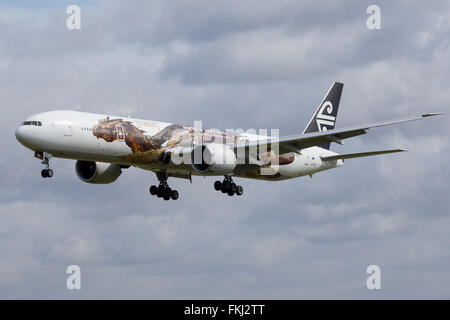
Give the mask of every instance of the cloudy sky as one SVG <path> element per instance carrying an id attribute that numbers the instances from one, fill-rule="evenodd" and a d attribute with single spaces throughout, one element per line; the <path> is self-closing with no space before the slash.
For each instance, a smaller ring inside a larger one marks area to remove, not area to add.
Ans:
<path id="1" fill-rule="evenodd" d="M 40 179 L 41 163 L 14 139 L 14 130 L 30 114 L 61 108 L 190 124 L 201 119 L 207 128 L 280 128 L 281 136 L 301 132 L 333 80 L 345 82 L 337 126 L 398 118 L 433 111 L 450 111 L 450 4 L 446 1 L 164 1 L 49 1 L 0 1 L 0 89 L 2 173 L 0 188 L 0 298 L 106 298 L 190 299 L 205 298 L 288 299 L 331 298 L 450 298 L 450 167 L 448 115 L 384 129 L 373 129 L 368 136 L 347 140 L 344 146 L 333 145 L 333 150 L 343 153 L 404 146 L 408 153 L 346 161 L 346 166 L 306 178 L 274 183 L 237 179 L 245 188 L 244 196 L 231 198 L 213 191 L 214 178 L 194 178 L 192 186 L 188 181 L 174 179 L 169 182 L 180 191 L 180 200 L 166 202 L 148 195 L 148 187 L 156 182 L 155 174 L 130 167 L 114 184 L 103 186 L 85 184 L 76 178 L 73 160 L 53 160 L 54 179 Z M 66 267 L 73 264 L 82 267 L 82 290 L 66 290 Z M 66 7 L 73 3 L 81 7 L 81 30 L 69 31 L 66 27 Z M 381 266 L 381 290 L 366 289 L 366 267 L 372 264 Z M 381 6 L 381 30 L 368 30 L 366 8 L 372 3 Z"/>

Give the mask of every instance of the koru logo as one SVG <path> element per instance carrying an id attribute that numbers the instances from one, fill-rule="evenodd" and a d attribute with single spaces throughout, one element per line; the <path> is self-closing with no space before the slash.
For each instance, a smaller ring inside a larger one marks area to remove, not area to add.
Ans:
<path id="1" fill-rule="evenodd" d="M 331 115 L 333 110 L 333 106 L 331 102 L 329 101 L 325 101 L 327 102 L 324 102 L 319 111 L 316 117 L 316 121 L 319 131 L 326 131 L 330 128 L 334 127 L 336 117 Z"/>

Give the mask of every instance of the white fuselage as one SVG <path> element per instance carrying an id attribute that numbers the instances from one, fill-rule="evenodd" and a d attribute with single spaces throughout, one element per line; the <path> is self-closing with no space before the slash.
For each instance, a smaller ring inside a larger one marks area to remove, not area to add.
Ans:
<path id="1" fill-rule="evenodd" d="M 138 129 L 143 138 L 152 137 L 173 124 L 164 122 L 152 121 L 72 111 L 51 111 L 29 117 L 22 125 L 17 128 L 16 137 L 26 147 L 36 152 L 46 152 L 54 157 L 70 159 L 111 163 L 127 166 L 135 166 L 146 170 L 172 172 L 182 175 L 219 175 L 212 173 L 200 173 L 194 170 L 190 164 L 175 164 L 171 162 L 165 163 L 158 161 L 146 161 L 140 162 L 129 158 L 132 153 L 127 138 L 133 134 L 121 125 L 114 125 L 114 141 L 107 141 L 97 135 L 102 134 L 96 131 L 97 137 L 93 133 L 93 128 L 106 119 L 110 120 L 119 119 L 131 124 Z M 234 176 L 266 180 L 280 180 L 298 177 L 337 167 L 343 164 L 343 160 L 331 161 L 322 161 L 321 157 L 337 154 L 319 147 L 312 147 L 293 153 L 293 160 L 289 163 L 271 168 L 277 170 L 279 174 L 272 176 L 259 175 L 237 172 Z M 250 141 L 268 138 L 265 136 L 245 134 L 240 134 L 240 138 Z M 164 143 L 160 147 L 166 147 Z"/>

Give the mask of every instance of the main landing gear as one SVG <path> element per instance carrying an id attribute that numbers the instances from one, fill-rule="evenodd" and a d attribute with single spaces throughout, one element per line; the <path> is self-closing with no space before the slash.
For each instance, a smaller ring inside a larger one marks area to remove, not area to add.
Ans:
<path id="1" fill-rule="evenodd" d="M 47 153 L 43 152 L 45 153 L 36 153 L 35 156 L 36 157 L 43 160 L 42 161 L 41 163 L 45 165 L 45 169 L 42 170 L 41 173 L 42 178 L 52 178 L 54 174 L 53 170 L 51 169 L 50 168 L 50 163 L 51 155 Z"/>
<path id="2" fill-rule="evenodd" d="M 158 175 L 158 179 L 160 180 L 159 186 L 153 185 L 151 186 L 149 190 L 151 195 L 155 195 L 160 198 L 162 198 L 167 201 L 171 199 L 176 200 L 178 199 L 179 195 L 178 191 L 176 190 L 172 190 L 169 186 L 167 182 L 167 176 L 163 175 Z"/>
<path id="3" fill-rule="evenodd" d="M 214 182 L 214 189 L 217 191 L 221 191 L 222 193 L 226 193 L 230 196 L 236 195 L 241 196 L 243 193 L 243 187 L 234 183 L 231 177 L 232 176 L 225 176 L 223 182 L 219 181 Z"/>

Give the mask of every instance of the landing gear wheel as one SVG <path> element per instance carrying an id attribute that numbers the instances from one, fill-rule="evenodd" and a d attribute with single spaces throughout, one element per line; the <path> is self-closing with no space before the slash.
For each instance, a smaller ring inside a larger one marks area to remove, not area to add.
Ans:
<path id="1" fill-rule="evenodd" d="M 227 194 L 230 196 L 236 195 L 240 195 L 239 196 L 243 194 L 243 190 L 242 186 L 237 186 L 233 181 L 231 176 L 227 175 L 226 175 L 223 181 L 224 182 L 216 181 L 214 185 L 215 190 L 217 190 Z"/>
<path id="2" fill-rule="evenodd" d="M 151 195 L 156 195 L 158 191 L 158 187 L 154 185 L 152 185 L 149 190 Z"/>
<path id="3" fill-rule="evenodd" d="M 164 188 L 165 190 L 164 186 L 160 185 L 157 190 L 157 194 L 156 192 L 157 197 L 161 198 L 162 197 L 164 196 Z"/>
<path id="4" fill-rule="evenodd" d="M 216 181 L 214 184 L 214 188 L 216 191 L 220 191 L 222 188 L 222 182 L 220 181 Z"/>
<path id="5" fill-rule="evenodd" d="M 53 174 L 53 170 L 51 169 L 47 169 L 47 173 L 46 173 L 48 178 L 52 178 L 54 173 Z"/>
<path id="6" fill-rule="evenodd" d="M 166 199 L 166 198 L 170 199 L 172 191 L 173 190 L 169 187 L 166 187 L 164 190 L 163 194 L 163 198 Z"/>
<path id="7" fill-rule="evenodd" d="M 47 170 L 45 169 L 44 168 L 41 172 L 42 179 L 43 178 L 48 178 Z"/>
<path id="8" fill-rule="evenodd" d="M 177 200 L 179 196 L 179 194 L 177 190 L 172 190 L 171 197 L 173 200 Z"/>
<path id="9" fill-rule="evenodd" d="M 158 186 L 154 185 L 151 186 L 149 190 L 152 195 L 156 195 L 157 197 L 162 198 L 167 201 L 171 199 L 176 200 L 178 199 L 179 195 L 178 191 L 174 190 L 172 190 L 169 186 L 167 182 L 167 175 L 164 173 L 157 173 L 157 177 L 159 181 L 159 185 Z"/>

